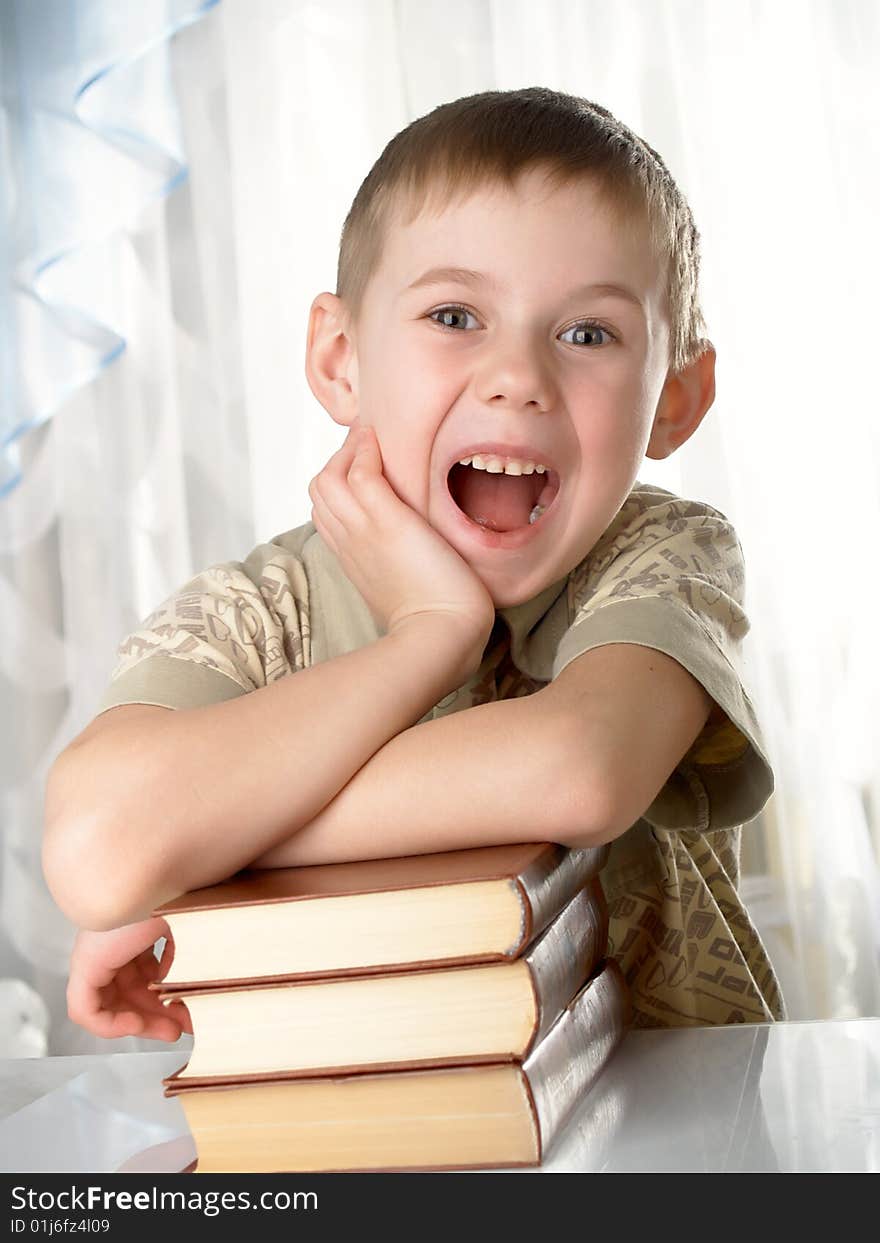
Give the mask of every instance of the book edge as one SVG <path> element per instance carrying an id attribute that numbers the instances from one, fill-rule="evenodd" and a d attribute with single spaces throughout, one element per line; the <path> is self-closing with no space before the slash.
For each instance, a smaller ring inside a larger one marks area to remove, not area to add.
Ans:
<path id="1" fill-rule="evenodd" d="M 498 847 L 481 847 L 422 855 L 399 856 L 388 860 L 362 860 L 364 864 L 396 863 L 411 859 L 421 862 L 434 857 L 482 852 L 519 850 L 528 857 L 517 870 L 496 868 L 448 879 L 425 880 L 424 875 L 410 883 L 381 883 L 365 888 L 346 888 L 335 892 L 290 894 L 258 895 L 248 899 L 211 902 L 185 900 L 193 895 L 210 891 L 222 892 L 227 886 L 246 886 L 248 875 L 259 876 L 266 872 L 303 874 L 313 869 L 327 870 L 336 867 L 355 870 L 357 863 L 324 864 L 280 869 L 242 869 L 224 881 L 187 892 L 154 908 L 150 914 L 168 919 L 178 914 L 201 913 L 254 905 L 270 905 L 294 901 L 320 901 L 324 899 L 432 888 L 445 885 L 479 883 L 516 879 L 536 865 L 546 856 L 554 856 L 557 851 L 568 849 L 551 842 L 508 843 Z"/>

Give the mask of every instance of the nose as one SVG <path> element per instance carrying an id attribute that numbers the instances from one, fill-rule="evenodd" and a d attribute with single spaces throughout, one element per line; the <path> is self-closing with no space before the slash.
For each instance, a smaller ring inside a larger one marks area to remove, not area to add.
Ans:
<path id="1" fill-rule="evenodd" d="M 534 413 L 551 409 L 554 403 L 554 385 L 545 362 L 541 359 L 538 347 L 519 336 L 499 345 L 484 357 L 475 384 L 476 394 L 481 401 L 493 405 L 507 405 L 514 409 L 530 409 Z"/>

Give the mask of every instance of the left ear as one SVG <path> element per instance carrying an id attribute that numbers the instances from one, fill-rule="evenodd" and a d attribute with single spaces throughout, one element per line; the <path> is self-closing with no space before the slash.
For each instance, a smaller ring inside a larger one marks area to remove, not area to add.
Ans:
<path id="1" fill-rule="evenodd" d="M 706 342 L 706 348 L 699 358 L 679 373 L 669 375 L 661 392 L 647 449 L 646 456 L 653 459 L 665 459 L 691 437 L 715 399 L 715 371 L 716 351 L 710 342 Z"/>

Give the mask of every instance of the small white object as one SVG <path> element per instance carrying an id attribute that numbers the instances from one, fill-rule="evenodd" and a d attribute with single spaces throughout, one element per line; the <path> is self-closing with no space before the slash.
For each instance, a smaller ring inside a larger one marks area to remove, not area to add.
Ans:
<path id="1" fill-rule="evenodd" d="M 35 990 L 23 980 L 16 978 L 2 978 L 0 982 L 0 1058 L 26 1058 L 47 1056 L 49 1017 L 48 1010 L 43 1000 Z"/>

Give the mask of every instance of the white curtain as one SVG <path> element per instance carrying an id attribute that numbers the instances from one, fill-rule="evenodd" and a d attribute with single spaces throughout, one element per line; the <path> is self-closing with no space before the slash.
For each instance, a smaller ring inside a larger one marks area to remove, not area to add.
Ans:
<path id="1" fill-rule="evenodd" d="M 117 66 L 80 97 L 77 139 L 85 145 L 62 177 L 33 177 L 35 133 L 9 89 L 10 47 L 4 48 L 0 170 L 11 231 L 0 249 L 19 285 L 0 322 L 19 391 L 16 421 L 34 423 L 8 446 L 0 511 L 3 892 L 0 975 L 28 983 L 50 1009 L 50 1053 L 158 1046 L 153 1041 L 95 1041 L 66 1020 L 63 993 L 72 928 L 51 903 L 38 869 L 43 789 L 50 760 L 92 718 L 121 635 L 195 571 L 309 519 L 308 482 L 343 438 L 307 388 L 303 368 L 308 307 L 316 292 L 333 289 L 340 227 L 358 186 L 386 142 L 414 118 L 449 99 L 489 89 L 548 85 L 604 104 L 660 152 L 692 205 L 703 240 L 703 304 L 718 358 L 718 399 L 693 439 L 664 463 L 646 462 L 639 477 L 716 506 L 734 521 L 746 553 L 749 687 L 764 727 L 778 786 L 764 813 L 744 831 L 745 896 L 777 965 L 792 1019 L 880 1015 L 880 780 L 879 677 L 871 637 L 880 606 L 874 551 L 880 536 L 880 445 L 871 351 L 880 265 L 877 238 L 880 10 L 872 0 L 758 0 L 744 7 L 685 0 L 451 0 L 439 7 L 412 0 L 223 0 L 217 5 L 59 3 L 44 5 L 43 30 L 73 6 L 117 38 Z M 91 229 L 40 250 L 21 223 L 36 194 L 53 188 Z M 56 72 L 46 114 L 73 110 L 75 92 L 100 67 L 59 39 Z M 139 165 L 138 181 L 125 196 L 121 169 Z"/>
<path id="2" fill-rule="evenodd" d="M 96 1039 L 66 1018 L 66 967 L 75 930 L 56 908 L 41 877 L 40 852 L 45 782 L 51 761 L 93 716 L 120 637 L 198 567 L 245 554 L 255 541 L 243 388 L 222 27 L 208 14 L 213 6 L 188 0 L 43 0 L 0 7 L 4 137 L 0 175 L 5 210 L 3 323 L 13 383 L 3 386 L 0 518 L 0 694 L 2 698 L 2 927 L 0 933 L 0 1055 L 40 1051 L 35 1032 L 46 1008 L 49 1054 L 163 1047 L 154 1041 Z"/>

